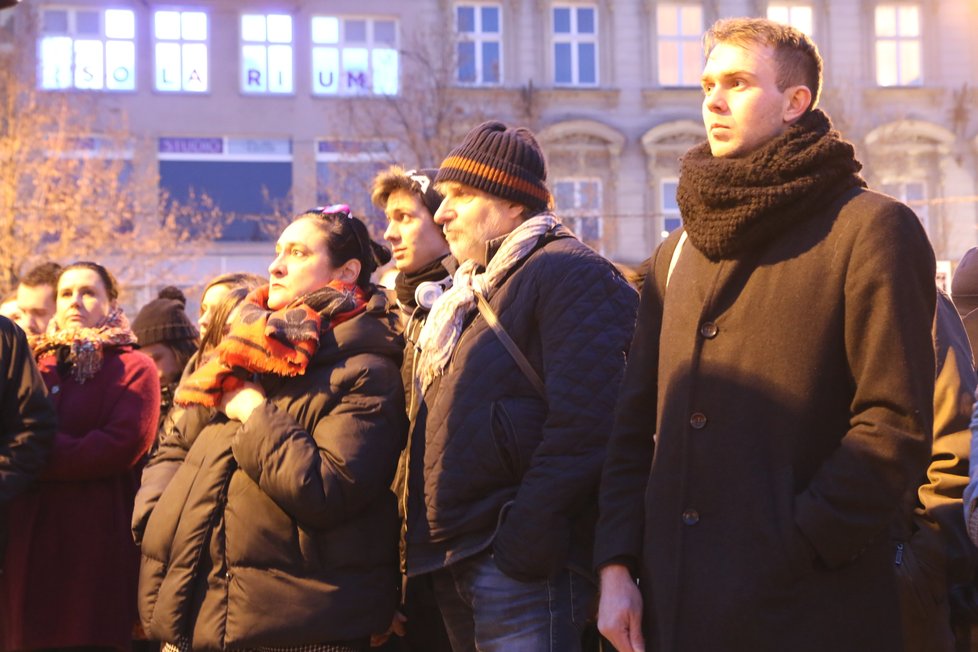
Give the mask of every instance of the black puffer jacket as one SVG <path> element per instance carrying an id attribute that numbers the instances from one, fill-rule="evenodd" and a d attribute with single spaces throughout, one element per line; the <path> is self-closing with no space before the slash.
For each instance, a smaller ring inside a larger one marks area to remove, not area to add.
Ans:
<path id="1" fill-rule="evenodd" d="M 399 367 L 403 347 L 384 293 L 377 291 L 368 302 L 368 311 L 324 333 L 319 349 L 305 375 L 296 378 L 264 377 L 261 382 L 269 399 L 244 425 L 200 409 L 189 409 L 174 435 L 163 444 L 146 469 L 135 507 L 134 531 L 142 543 L 139 606 L 143 626 L 151 637 L 165 641 L 191 637 L 194 649 L 271 646 L 285 647 L 362 638 L 387 629 L 397 602 L 399 582 L 397 563 L 398 520 L 394 496 L 389 488 L 407 427 Z"/>
<path id="2" fill-rule="evenodd" d="M 492 538 L 496 562 L 502 570 L 516 579 L 539 580 L 568 565 L 588 570 L 596 509 L 596 491 L 617 394 L 636 317 L 637 294 L 610 263 L 573 237 L 558 237 L 567 232 L 561 227 L 515 268 L 487 298 L 503 326 L 546 383 L 546 399 L 541 398 L 483 318 L 475 311 L 464 329 L 447 370 L 427 394 L 414 426 L 414 437 L 424 427 L 423 481 L 411 466 L 410 491 L 423 492 L 423 508 L 417 497 L 407 504 L 418 513 L 408 515 L 408 572 L 412 574 L 412 544 L 448 546 L 449 555 L 473 551 L 450 548 L 457 542 L 460 547 Z M 502 241 L 490 244 L 490 256 Z"/>

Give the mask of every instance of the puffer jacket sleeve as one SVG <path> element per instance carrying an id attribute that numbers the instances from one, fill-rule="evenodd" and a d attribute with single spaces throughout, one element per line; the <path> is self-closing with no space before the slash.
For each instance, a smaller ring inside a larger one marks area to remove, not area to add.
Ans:
<path id="1" fill-rule="evenodd" d="M 91 382 L 99 382 L 104 394 L 103 405 L 112 406 L 110 415 L 101 426 L 88 432 L 81 438 L 62 432 L 57 433 L 50 463 L 45 469 L 44 478 L 57 481 L 94 479 L 120 473 L 132 468 L 146 455 L 153 443 L 158 425 L 160 402 L 160 391 L 158 373 L 151 359 L 141 353 L 130 352 L 122 354 L 128 358 L 118 374 L 109 374 L 109 370 L 104 368 Z"/>
<path id="2" fill-rule="evenodd" d="M 142 473 L 140 486 L 135 498 L 132 522 L 132 531 L 135 542 L 140 545 L 147 524 L 157 503 L 186 457 L 191 445 L 214 412 L 198 405 L 187 408 L 180 408 L 178 420 L 174 422 L 167 435 L 153 454 Z"/>
<path id="3" fill-rule="evenodd" d="M 0 505 L 4 504 L 24 489 L 34 478 L 44 464 L 57 429 L 56 413 L 48 397 L 45 385 L 35 365 L 24 333 L 4 318 L 0 323 L 0 439 Z"/>
<path id="4" fill-rule="evenodd" d="M 625 359 L 634 328 L 639 296 L 609 264 L 592 256 L 564 255 L 546 260 L 547 269 L 533 270 L 540 275 L 536 316 L 541 341 L 548 411 L 541 440 L 533 454 L 513 502 L 497 532 L 492 546 L 499 569 L 516 579 L 533 580 L 547 576 L 566 562 L 573 520 L 581 506 L 596 492 L 612 422 L 611 418 L 625 366 Z"/>
<path id="5" fill-rule="evenodd" d="M 638 568 L 643 554 L 643 532 L 645 520 L 644 498 L 655 447 L 653 436 L 656 430 L 657 408 L 659 344 L 665 288 L 658 283 L 655 272 L 659 270 L 665 275 L 665 268 L 676 246 L 676 236 L 657 248 L 646 269 L 637 322 L 626 369 L 615 411 L 614 425 L 611 432 L 606 463 L 602 471 L 599 499 L 599 518 L 596 530 L 594 562 L 597 568 L 613 562 L 624 563 L 634 570 Z"/>
<path id="6" fill-rule="evenodd" d="M 256 409 L 248 420 L 237 432 L 232 442 L 232 451 L 239 466 L 280 507 L 305 526 L 325 529 L 350 518 L 389 489 L 406 428 L 406 418 L 399 368 L 388 359 L 373 355 L 358 355 L 346 359 L 339 385 L 329 389 L 336 394 L 333 400 L 323 402 L 320 413 L 314 416 L 312 432 L 308 432 L 291 414 L 268 400 Z"/>

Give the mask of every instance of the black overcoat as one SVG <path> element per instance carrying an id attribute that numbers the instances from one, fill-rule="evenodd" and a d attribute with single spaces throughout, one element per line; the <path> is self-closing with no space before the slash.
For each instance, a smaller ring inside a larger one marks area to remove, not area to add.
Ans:
<path id="1" fill-rule="evenodd" d="M 629 561 L 638 570 L 644 602 L 643 626 L 651 651 L 901 650 L 893 545 L 888 536 L 894 521 L 910 518 L 903 506 L 929 461 L 935 370 L 931 328 L 935 305 L 934 256 L 920 222 L 906 206 L 875 192 L 856 189 L 813 209 L 815 214 L 775 239 L 733 260 L 711 261 L 687 241 L 666 289 L 666 276 L 680 233 L 671 234 L 652 258 L 603 478 L 596 562 Z"/>

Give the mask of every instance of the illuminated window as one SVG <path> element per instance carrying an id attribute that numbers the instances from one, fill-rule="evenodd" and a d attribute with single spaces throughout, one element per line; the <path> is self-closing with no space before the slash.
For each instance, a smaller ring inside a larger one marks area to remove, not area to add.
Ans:
<path id="1" fill-rule="evenodd" d="M 661 237 L 664 239 L 673 231 L 681 227 L 682 223 L 681 214 L 677 200 L 678 181 L 675 179 L 664 179 L 660 182 L 659 203 L 659 212 L 662 218 L 662 224 Z"/>
<path id="2" fill-rule="evenodd" d="M 806 4 L 775 4 L 773 3 L 768 5 L 767 14 L 767 18 L 774 21 L 790 25 L 809 36 L 813 36 L 813 11 L 811 6 Z"/>
<path id="3" fill-rule="evenodd" d="M 594 86 L 598 85 L 597 60 L 597 9 L 592 6 L 554 6 L 553 12 L 554 82 L 558 85 L 583 86 Z"/>
<path id="4" fill-rule="evenodd" d="M 462 84 L 491 85 L 501 83 L 501 8 L 497 5 L 461 4 L 456 6 L 456 27 L 459 40 L 457 46 L 457 80 Z"/>
<path id="5" fill-rule="evenodd" d="M 242 71 L 241 88 L 244 93 L 270 94 L 285 94 L 293 92 L 293 38 L 292 17 L 288 15 L 274 14 L 244 14 L 241 21 L 241 33 Z"/>
<path id="6" fill-rule="evenodd" d="M 68 89 L 130 91 L 135 89 L 135 19 L 133 11 L 118 9 L 46 9 L 42 11 L 39 50 L 40 67 L 39 86 L 43 89 Z"/>
<path id="7" fill-rule="evenodd" d="M 657 8 L 658 79 L 661 86 L 699 86 L 703 65 L 702 42 L 702 7 L 694 4 L 659 4 Z"/>
<path id="8" fill-rule="evenodd" d="M 396 20 L 387 19 L 326 16 L 312 17 L 312 42 L 313 93 L 319 95 L 353 95 L 362 94 L 397 95 L 399 86 L 399 61 Z"/>
<path id="9" fill-rule="evenodd" d="M 553 185 L 556 210 L 562 221 L 568 227 L 584 242 L 597 251 L 601 252 L 603 231 L 602 216 L 602 182 L 598 179 L 566 179 L 556 179 Z"/>
<path id="10" fill-rule="evenodd" d="M 922 84 L 921 63 L 921 44 L 920 13 L 918 5 L 880 5 L 875 8 L 876 56 L 877 83 L 881 86 L 918 86 Z"/>
<path id="11" fill-rule="evenodd" d="M 206 92 L 208 88 L 208 17 L 206 13 L 198 11 L 167 11 L 155 11 L 154 18 L 154 27 L 156 67 L 155 84 L 158 91 Z"/>

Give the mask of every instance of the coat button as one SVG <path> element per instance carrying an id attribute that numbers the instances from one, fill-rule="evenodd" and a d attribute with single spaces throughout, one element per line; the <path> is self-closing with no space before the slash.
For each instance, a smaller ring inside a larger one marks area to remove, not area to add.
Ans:
<path id="1" fill-rule="evenodd" d="M 697 412 L 692 414 L 689 421 L 691 426 L 695 429 L 701 429 L 705 427 L 707 423 L 707 417 L 701 413 Z"/>
<path id="2" fill-rule="evenodd" d="M 707 321 L 709 322 L 705 322 L 701 325 L 700 332 L 703 337 L 707 339 L 711 339 L 715 337 L 718 333 L 718 329 L 717 325 L 713 322 Z"/>
<path id="3" fill-rule="evenodd" d="M 698 523 L 700 517 L 697 510 L 689 508 L 683 511 L 682 516 L 682 520 L 684 524 L 690 526 L 694 525 Z"/>

